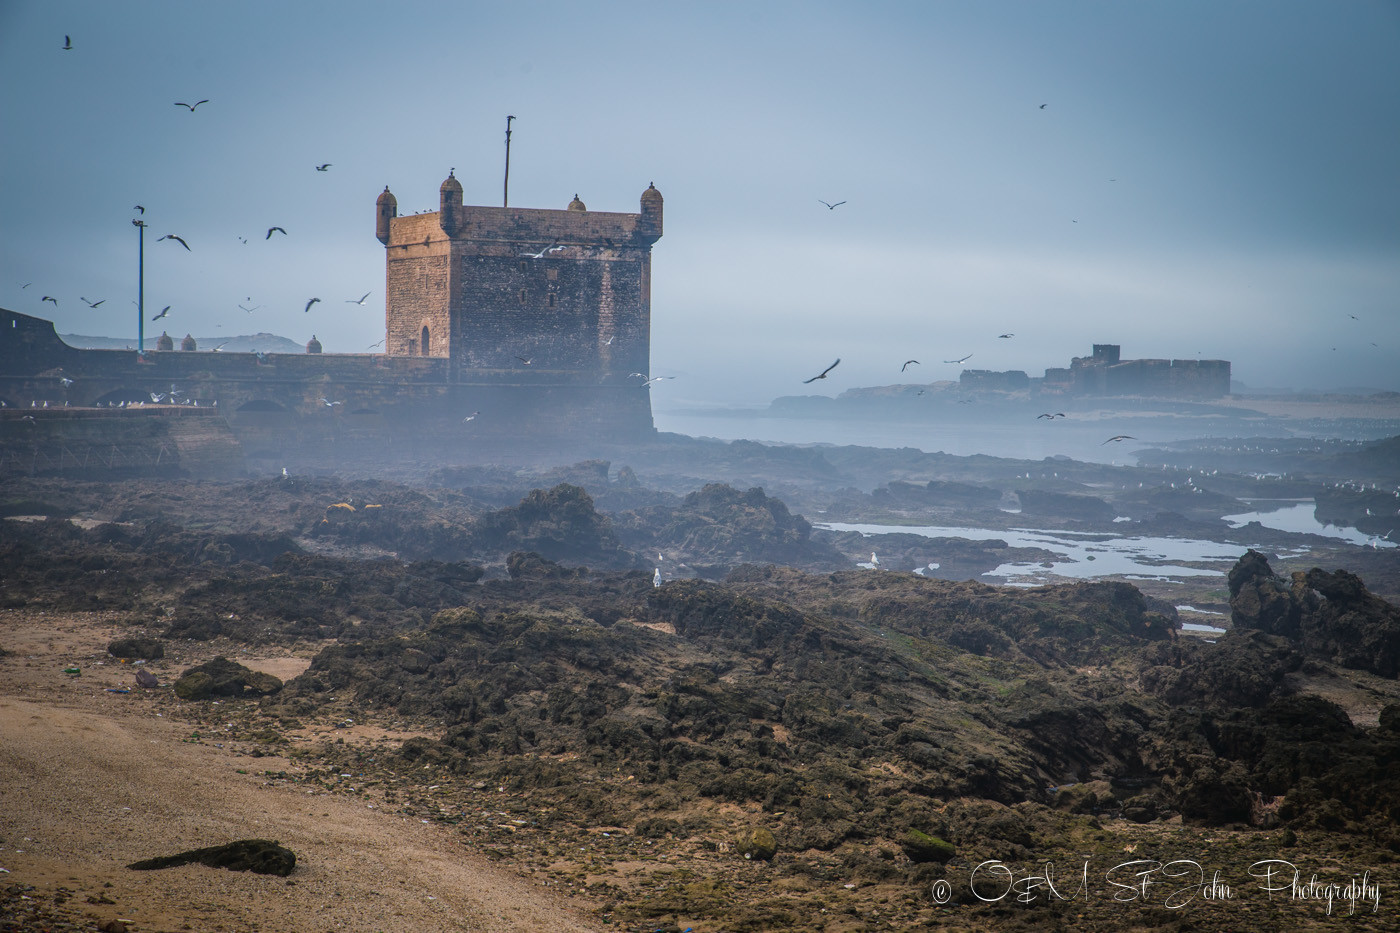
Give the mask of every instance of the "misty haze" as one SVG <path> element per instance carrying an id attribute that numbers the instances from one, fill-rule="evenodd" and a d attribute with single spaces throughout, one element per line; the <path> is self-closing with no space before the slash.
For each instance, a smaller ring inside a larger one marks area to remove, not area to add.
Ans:
<path id="1" fill-rule="evenodd" d="M 1400 14 L 1392 4 L 1040 4 L 376 5 L 115 6 L 83 2 L 0 6 L 0 104 L 11 219 L 0 236 L 0 930 L 688 931 L 1396 929 L 1400 856 L 1400 265 Z"/>

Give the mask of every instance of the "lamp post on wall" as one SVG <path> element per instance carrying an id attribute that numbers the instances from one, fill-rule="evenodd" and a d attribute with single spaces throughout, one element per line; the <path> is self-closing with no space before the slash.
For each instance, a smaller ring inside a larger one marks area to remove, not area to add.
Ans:
<path id="1" fill-rule="evenodd" d="M 142 219 L 132 219 L 132 225 L 138 228 L 138 356 L 144 356 L 144 230 L 146 225 Z"/>

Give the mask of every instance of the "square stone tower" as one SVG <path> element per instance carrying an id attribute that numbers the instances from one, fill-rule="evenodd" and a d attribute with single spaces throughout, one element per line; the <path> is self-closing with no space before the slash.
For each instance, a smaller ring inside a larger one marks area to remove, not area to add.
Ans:
<path id="1" fill-rule="evenodd" d="M 454 381 L 489 376 L 530 384 L 625 385 L 635 389 L 640 382 L 628 374 L 649 372 L 651 247 L 662 235 L 663 198 L 653 185 L 641 193 L 639 214 L 589 211 L 577 196 L 564 210 L 464 206 L 461 185 L 452 173 L 440 186 L 440 212 L 398 217 L 396 200 L 387 187 L 377 202 L 377 236 L 386 248 L 386 352 L 389 356 L 446 358 Z"/>

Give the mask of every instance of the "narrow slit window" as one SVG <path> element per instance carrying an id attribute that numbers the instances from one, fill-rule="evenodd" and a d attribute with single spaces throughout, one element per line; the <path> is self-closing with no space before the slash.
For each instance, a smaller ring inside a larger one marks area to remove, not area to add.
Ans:
<path id="1" fill-rule="evenodd" d="M 527 300 L 527 290 L 521 289 L 519 292 L 519 303 L 524 304 Z"/>
<path id="2" fill-rule="evenodd" d="M 550 308 L 555 308 L 557 303 L 557 296 L 551 292 L 547 297 L 547 306 Z"/>

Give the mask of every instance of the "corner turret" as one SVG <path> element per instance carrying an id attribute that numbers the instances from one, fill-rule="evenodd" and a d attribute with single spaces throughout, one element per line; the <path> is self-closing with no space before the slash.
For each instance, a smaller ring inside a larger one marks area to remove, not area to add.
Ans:
<path id="1" fill-rule="evenodd" d="M 387 247 L 390 237 L 390 220 L 397 216 L 397 200 L 386 185 L 384 191 L 378 198 L 376 204 L 376 237 Z"/>
<path id="2" fill-rule="evenodd" d="M 653 183 L 641 194 L 641 216 L 637 231 L 645 236 L 652 242 L 661 237 L 663 232 L 663 211 L 664 199 Z"/>
<path id="3" fill-rule="evenodd" d="M 439 224 L 448 235 L 456 235 L 464 224 L 463 207 L 463 190 L 461 184 L 455 178 L 455 169 L 450 171 L 449 176 L 440 186 L 440 205 Z"/>

